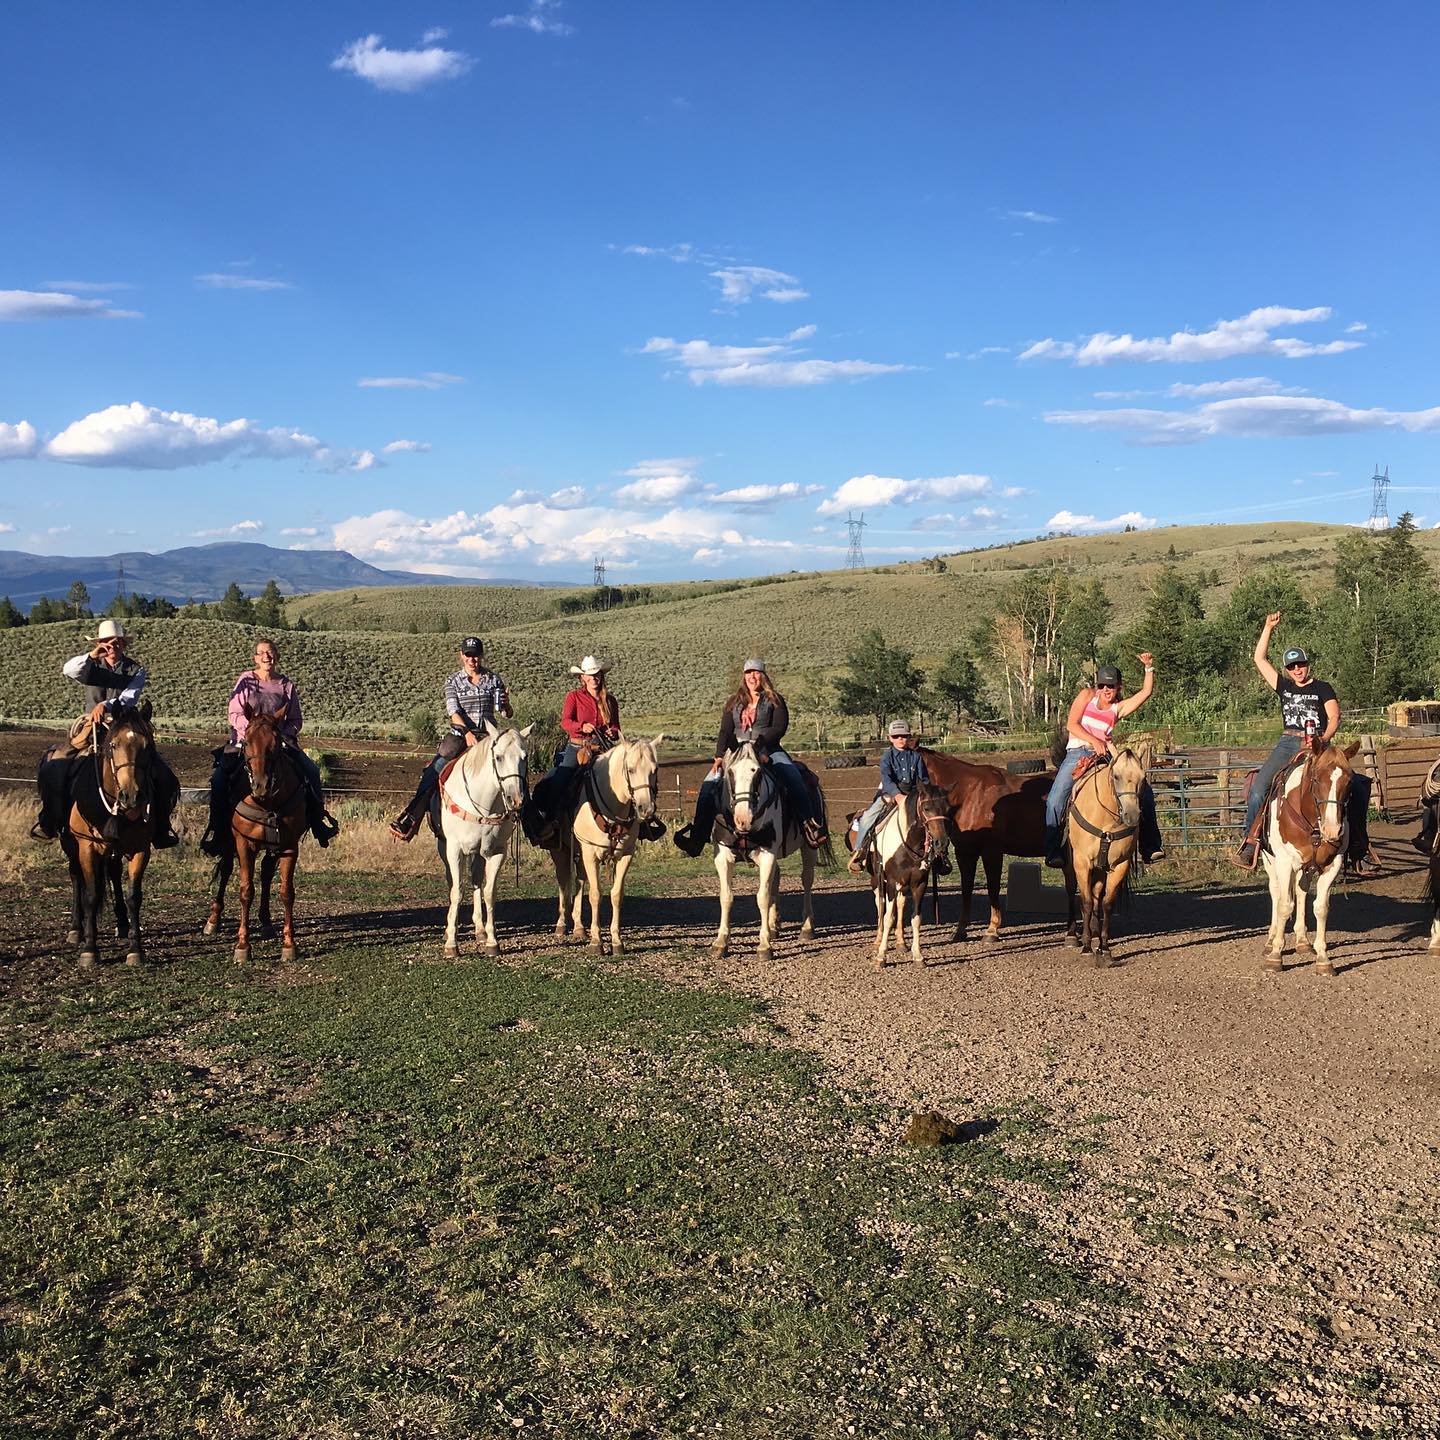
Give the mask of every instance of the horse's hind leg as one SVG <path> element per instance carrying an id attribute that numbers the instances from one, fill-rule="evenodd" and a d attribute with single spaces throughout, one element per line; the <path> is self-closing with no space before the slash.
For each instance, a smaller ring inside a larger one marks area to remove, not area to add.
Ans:
<path id="1" fill-rule="evenodd" d="M 131 857 L 128 864 L 130 941 L 126 959 L 126 964 L 135 965 L 142 963 L 145 954 L 142 928 L 143 882 L 149 859 L 149 851 L 145 850 Z"/>
<path id="2" fill-rule="evenodd" d="M 444 940 L 444 958 L 453 959 L 458 956 L 457 933 L 459 908 L 462 896 L 462 877 L 465 872 L 461 862 L 463 857 L 458 843 L 451 841 L 447 844 L 446 866 L 450 881 L 449 902 Z"/>
<path id="3" fill-rule="evenodd" d="M 116 939 L 129 940 L 131 926 L 131 913 L 126 901 L 125 890 L 126 866 L 124 857 L 116 850 L 106 858 L 106 876 L 112 896 L 116 923 L 115 928 Z"/>
<path id="4" fill-rule="evenodd" d="M 271 906 L 271 888 L 279 857 L 274 852 L 266 851 L 260 861 L 260 874 L 259 930 L 261 940 L 274 940 L 275 934 Z"/>
<path id="5" fill-rule="evenodd" d="M 627 873 L 633 859 L 633 851 L 616 856 L 610 896 L 611 914 L 610 938 L 613 953 L 618 954 L 626 952 L 621 937 L 621 914 Z"/>
<path id="6" fill-rule="evenodd" d="M 988 849 L 982 854 L 990 914 L 986 938 L 990 942 L 998 941 L 1003 921 L 1003 912 L 999 899 L 1004 867 L 1004 851 L 994 852 Z"/>
<path id="7" fill-rule="evenodd" d="M 285 854 L 279 858 L 280 890 L 283 913 L 282 946 L 280 954 L 281 961 L 294 961 L 296 951 L 294 928 L 294 872 L 298 858 L 298 854 Z"/>
<path id="8" fill-rule="evenodd" d="M 93 965 L 98 958 L 98 942 L 97 938 L 98 914 L 106 889 L 102 869 L 104 862 L 95 846 L 83 843 L 79 848 L 78 862 L 81 880 L 79 961 L 82 966 Z"/>
<path id="9" fill-rule="evenodd" d="M 476 878 L 476 930 L 477 942 L 483 935 L 485 955 L 496 956 L 500 950 L 495 925 L 495 911 L 497 884 L 505 860 L 505 851 L 503 847 L 492 854 L 479 857 L 481 872 Z M 483 914 L 480 903 L 483 896 Z"/>
<path id="10" fill-rule="evenodd" d="M 961 849 L 957 844 L 957 858 L 959 862 L 961 889 L 961 901 L 960 918 L 952 937 L 953 941 L 964 942 L 968 939 L 968 927 L 970 919 L 978 856 L 978 852 L 968 849 Z"/>
<path id="11" fill-rule="evenodd" d="M 233 870 L 233 854 L 227 854 L 217 861 L 215 872 L 216 892 L 206 920 L 202 928 L 202 934 L 208 936 L 214 934 L 218 928 L 223 912 L 223 906 L 226 889 Z"/>
<path id="12" fill-rule="evenodd" d="M 807 845 L 802 850 L 801 876 L 802 884 L 802 922 L 800 933 L 802 938 L 812 938 L 815 932 L 813 905 L 813 887 L 816 865 L 815 851 Z"/>

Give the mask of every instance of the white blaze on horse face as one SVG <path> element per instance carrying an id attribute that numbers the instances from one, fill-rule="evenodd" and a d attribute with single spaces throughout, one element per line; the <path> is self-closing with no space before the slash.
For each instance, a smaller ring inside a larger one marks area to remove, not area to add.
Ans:
<path id="1" fill-rule="evenodd" d="M 655 812 L 657 761 L 652 741 L 626 742 L 624 767 L 626 783 L 630 792 L 629 801 L 641 819 L 649 819 Z"/>
<path id="2" fill-rule="evenodd" d="M 496 731 L 492 741 L 494 766 L 506 812 L 513 814 L 523 806 L 525 791 L 526 750 L 519 731 L 511 730 Z"/>
<path id="3" fill-rule="evenodd" d="M 1319 822 L 1322 838 L 1329 843 L 1339 845 L 1341 829 L 1345 816 L 1341 785 L 1342 777 L 1348 778 L 1348 772 L 1337 763 L 1330 770 Z"/>
<path id="4" fill-rule="evenodd" d="M 750 798 L 759 770 L 759 759 L 748 746 L 735 752 L 729 773 L 734 796 L 733 823 L 737 833 L 748 833 L 753 821 Z"/>

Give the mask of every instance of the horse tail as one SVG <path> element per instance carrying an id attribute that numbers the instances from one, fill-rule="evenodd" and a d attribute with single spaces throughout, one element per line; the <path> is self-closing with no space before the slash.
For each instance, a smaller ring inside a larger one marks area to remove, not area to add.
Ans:
<path id="1" fill-rule="evenodd" d="M 1433 911 L 1440 912 L 1440 893 L 1437 893 L 1437 884 L 1436 867 L 1432 864 L 1427 872 L 1424 886 L 1420 898 L 1422 902 L 1430 905 Z"/>
<path id="2" fill-rule="evenodd" d="M 832 837 L 828 833 L 821 845 L 816 848 L 817 858 L 822 868 L 828 871 L 833 870 L 837 867 L 839 862 L 834 849 Z"/>

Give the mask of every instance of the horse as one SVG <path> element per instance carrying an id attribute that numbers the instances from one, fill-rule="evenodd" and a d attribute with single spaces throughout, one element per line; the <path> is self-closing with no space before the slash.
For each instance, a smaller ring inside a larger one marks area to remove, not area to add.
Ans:
<path id="1" fill-rule="evenodd" d="M 463 873 L 468 869 L 473 887 L 473 922 L 477 941 L 484 935 L 484 953 L 492 956 L 500 953 L 495 928 L 495 891 L 507 846 L 526 799 L 528 755 L 525 743 L 535 726 L 503 730 L 486 718 L 484 735 L 445 769 L 432 804 L 431 819 L 449 887 L 449 903 L 444 941 L 444 957 L 451 960 L 458 955 L 457 928 Z"/>
<path id="2" fill-rule="evenodd" d="M 242 748 L 246 788 L 231 811 L 231 845 L 215 863 L 216 892 L 202 934 L 214 935 L 222 917 L 225 892 L 234 866 L 239 868 L 238 898 L 239 916 L 233 959 L 240 965 L 251 960 L 250 910 L 254 894 L 255 859 L 261 855 L 259 925 L 262 939 L 273 939 L 274 930 L 270 907 L 271 885 L 278 866 L 283 917 L 280 960 L 295 959 L 294 908 L 294 875 L 300 839 L 307 829 L 304 775 L 286 750 L 282 727 L 289 703 L 275 710 L 244 708 L 248 721 Z"/>
<path id="3" fill-rule="evenodd" d="M 949 843 L 947 791 L 931 783 L 901 797 L 878 822 L 868 861 L 877 914 L 875 970 L 883 969 L 886 949 L 893 932 L 897 952 L 903 953 L 906 899 L 913 907 L 910 953 L 915 964 L 925 965 L 920 944 L 922 903 L 934 862 L 947 854 Z"/>
<path id="4" fill-rule="evenodd" d="M 1440 955 L 1440 828 L 1437 828 L 1431 840 L 1428 856 L 1428 869 L 1426 885 L 1422 897 L 1431 907 L 1432 915 L 1428 953 Z M 1422 804 L 1434 804 L 1440 795 L 1440 760 L 1431 767 L 1421 788 L 1420 797 Z"/>
<path id="5" fill-rule="evenodd" d="M 1065 868 L 1068 916 L 1066 942 L 1093 956 L 1097 968 L 1111 966 L 1110 933 L 1112 909 L 1126 883 L 1137 845 L 1140 816 L 1140 792 L 1146 773 L 1144 758 L 1128 747 L 1117 749 L 1112 745 L 1107 759 L 1099 760 L 1077 776 L 1067 812 L 1068 851 Z M 1078 889 L 1081 909 L 1081 934 L 1076 934 L 1076 896 Z"/>
<path id="6" fill-rule="evenodd" d="M 588 946 L 598 953 L 625 953 L 621 937 L 621 913 L 626 877 L 634 855 L 640 826 L 655 815 L 658 764 L 657 749 L 664 737 L 641 741 L 627 741 L 622 734 L 617 742 L 582 768 L 580 797 L 572 818 L 562 821 L 551 853 L 558 888 L 558 915 L 554 935 L 581 934 L 584 891 L 588 886 L 591 920 Z M 613 863 L 613 879 L 610 891 L 611 921 L 607 939 L 600 928 L 600 867 L 607 859 Z M 585 885 L 580 884 L 582 865 Z"/>
<path id="7" fill-rule="evenodd" d="M 78 964 L 87 968 L 96 964 L 98 915 L 108 880 L 113 895 L 117 938 L 129 941 L 126 964 L 140 965 L 145 954 L 141 923 L 143 880 L 149 861 L 152 839 L 152 809 L 155 802 L 154 766 L 157 759 L 149 700 L 117 710 L 106 723 L 104 739 L 93 738 L 89 764 L 82 757 L 74 767 L 67 824 L 59 836 L 72 879 L 72 927 L 66 940 L 78 945 Z M 122 871 L 128 882 L 128 896 L 122 885 Z"/>
<path id="8" fill-rule="evenodd" d="M 1352 775 L 1350 760 L 1360 747 L 1358 741 L 1343 750 L 1315 736 L 1267 800 L 1262 858 L 1270 883 L 1272 915 L 1265 951 L 1265 968 L 1273 972 L 1281 972 L 1285 929 L 1293 910 L 1296 953 L 1311 953 L 1312 947 L 1306 931 L 1305 908 L 1307 897 L 1313 902 L 1315 925 L 1313 950 L 1318 976 L 1335 975 L 1325 944 L 1330 889 L 1343 868 L 1349 835 L 1346 802 Z"/>
<path id="9" fill-rule="evenodd" d="M 1052 777 L 1047 775 L 1017 776 L 995 766 L 968 762 L 957 757 L 921 747 L 930 779 L 947 790 L 950 826 L 961 883 L 961 915 L 952 939 L 967 940 L 977 861 L 983 861 L 990 912 L 986 940 L 998 942 L 1003 916 L 999 898 L 1005 856 L 1038 857 L 1045 855 L 1045 804 Z"/>
<path id="10" fill-rule="evenodd" d="M 774 940 L 779 931 L 779 861 L 797 850 L 801 852 L 803 903 L 802 938 L 814 936 L 813 891 L 816 852 L 804 840 L 801 824 L 783 802 L 783 787 L 774 777 L 771 763 L 760 755 L 751 741 L 743 741 L 726 754 L 722 766 L 722 813 L 716 823 L 715 864 L 720 883 L 720 923 L 710 951 L 717 959 L 728 952 L 735 863 L 740 856 L 754 860 L 758 870 L 757 903 L 759 914 L 758 958 L 763 961 L 774 959 Z M 728 832 L 731 840 L 718 838 Z"/>

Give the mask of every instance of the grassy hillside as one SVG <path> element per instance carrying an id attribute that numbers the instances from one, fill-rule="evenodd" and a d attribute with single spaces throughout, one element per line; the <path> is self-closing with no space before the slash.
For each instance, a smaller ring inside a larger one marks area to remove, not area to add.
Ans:
<path id="1" fill-rule="evenodd" d="M 1289 522 L 1240 526 L 1178 527 L 1158 531 L 1037 541 L 948 556 L 944 573 L 910 565 L 654 587 L 655 603 L 549 619 L 556 591 L 508 587 L 411 587 L 309 596 L 287 602 L 289 615 L 328 628 L 281 637 L 283 667 L 301 686 L 311 721 L 328 726 L 401 724 L 419 704 L 437 704 L 440 681 L 454 668 L 457 639 L 469 629 L 484 635 L 491 658 L 529 715 L 557 706 L 569 682 L 568 667 L 587 651 L 607 660 L 628 715 L 703 732 L 748 654 L 763 655 L 790 701 L 801 735 L 833 705 L 832 682 L 857 634 L 876 625 L 930 669 L 989 611 L 1001 589 L 1028 569 L 1063 560 L 1079 578 L 1100 575 L 1115 603 L 1114 629 L 1128 626 L 1143 605 L 1147 581 L 1168 561 L 1188 573 L 1217 571 L 1221 582 L 1205 591 L 1211 613 L 1245 574 L 1266 563 L 1283 562 L 1314 593 L 1329 585 L 1332 545 L 1345 527 Z M 134 652 L 150 666 L 156 709 L 173 717 L 219 717 L 230 681 L 247 664 L 256 630 L 218 622 L 138 621 Z M 0 714 L 25 717 L 68 716 L 78 709 L 78 689 L 59 675 L 62 660 L 81 649 L 84 626 L 64 624 L 0 632 Z M 1432 557 L 1440 556 L 1440 532 L 1428 531 L 1416 539 Z"/>

